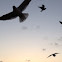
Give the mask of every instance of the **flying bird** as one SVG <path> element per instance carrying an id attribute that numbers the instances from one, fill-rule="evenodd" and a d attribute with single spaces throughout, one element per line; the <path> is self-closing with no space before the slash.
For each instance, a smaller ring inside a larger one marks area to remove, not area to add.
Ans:
<path id="1" fill-rule="evenodd" d="M 43 6 L 39 7 L 41 10 L 41 12 L 45 10 L 46 10 L 45 5 L 41 5 Z"/>
<path id="2" fill-rule="evenodd" d="M 47 57 L 47 58 L 51 56 L 55 57 L 57 55 L 55 54 L 59 54 L 59 53 L 55 53 L 50 55 Z"/>
<path id="3" fill-rule="evenodd" d="M 0 17 L 0 20 L 8 20 L 13 19 L 17 17 L 21 18 L 20 19 L 20 22 L 24 22 L 23 21 L 27 19 L 25 18 L 27 18 L 29 14 L 27 13 L 22 13 L 26 8 L 30 2 L 32 0 L 24 0 L 19 7 L 17 7 L 13 6 L 13 11 Z"/>
<path id="4" fill-rule="evenodd" d="M 41 50 L 46 51 L 46 49 L 44 48 Z"/>
<path id="5" fill-rule="evenodd" d="M 62 24 L 61 20 L 60 22 L 59 20 L 60 24 Z"/>

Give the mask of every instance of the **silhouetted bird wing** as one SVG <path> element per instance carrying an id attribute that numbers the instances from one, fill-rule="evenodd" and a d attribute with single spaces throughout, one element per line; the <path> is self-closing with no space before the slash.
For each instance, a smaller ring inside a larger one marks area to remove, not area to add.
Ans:
<path id="1" fill-rule="evenodd" d="M 12 19 L 18 16 L 13 12 L 11 12 L 9 13 L 4 15 L 0 17 L 0 20 L 5 20 Z"/>
<path id="2" fill-rule="evenodd" d="M 20 6 L 18 7 L 20 10 L 21 11 L 25 10 L 31 0 L 24 0 Z"/>
<path id="3" fill-rule="evenodd" d="M 60 20 L 59 22 L 62 24 L 62 22 Z"/>
<path id="4" fill-rule="evenodd" d="M 52 56 L 52 54 L 47 57 L 47 58 L 51 56 Z"/>
<path id="5" fill-rule="evenodd" d="M 38 8 L 42 9 L 43 8 L 39 6 Z"/>
<path id="6" fill-rule="evenodd" d="M 56 54 L 60 54 L 58 53 L 53 53 Z"/>

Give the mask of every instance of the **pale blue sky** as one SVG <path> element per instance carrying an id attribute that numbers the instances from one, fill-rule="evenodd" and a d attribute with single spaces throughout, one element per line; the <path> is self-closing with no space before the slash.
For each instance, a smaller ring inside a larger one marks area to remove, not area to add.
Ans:
<path id="1" fill-rule="evenodd" d="M 24 12 L 29 13 L 29 15 L 27 19 L 23 22 L 21 23 L 20 24 L 19 19 L 18 17 L 14 19 L 5 21 L 0 21 L 0 60 L 4 61 L 5 62 L 18 62 L 16 61 L 20 62 L 23 61 L 21 62 L 25 62 L 26 59 L 31 59 L 31 62 L 37 61 L 38 62 L 38 61 L 41 62 L 49 62 L 51 61 L 56 62 L 60 62 L 60 61 L 62 62 L 62 58 L 61 60 L 62 54 L 62 26 L 59 22 L 60 19 L 62 22 L 62 0 L 32 0 Z M 1 0 L 0 3 L 0 16 L 2 16 L 2 15 L 10 12 L 14 9 L 12 7 L 14 4 L 17 8 L 24 0 Z M 54 57 L 52 61 L 52 58 L 46 59 L 48 58 L 46 58 L 49 54 L 54 53 L 56 52 L 60 53 L 54 60 Z M 37 7 L 42 5 L 43 4 L 45 5 L 47 9 L 45 11 L 41 12 L 40 13 L 41 9 Z M 47 50 L 45 51 L 41 50 L 44 48 Z M 54 44 L 57 43 L 58 43 L 58 45 Z M 23 28 L 25 27 L 26 29 Z M 36 57 L 36 61 L 35 59 Z"/>

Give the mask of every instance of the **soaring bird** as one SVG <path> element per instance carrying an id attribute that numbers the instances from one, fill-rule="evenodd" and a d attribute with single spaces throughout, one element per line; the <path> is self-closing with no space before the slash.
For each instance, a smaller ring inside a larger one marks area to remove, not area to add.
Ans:
<path id="1" fill-rule="evenodd" d="M 59 22 L 62 24 L 62 22 L 60 20 Z"/>
<path id="2" fill-rule="evenodd" d="M 0 20 L 4 20 L 2 21 L 7 20 L 8 20 L 18 17 L 20 18 L 20 22 L 24 22 L 22 21 L 26 20 L 27 16 L 28 18 L 28 13 L 22 13 L 26 8 L 30 2 L 32 0 L 24 0 L 19 7 L 17 7 L 13 6 L 13 11 L 0 17 Z"/>
<path id="3" fill-rule="evenodd" d="M 59 54 L 59 53 L 55 53 L 50 55 L 47 57 L 47 58 L 51 56 L 55 57 L 57 55 L 55 54 Z"/>
<path id="4" fill-rule="evenodd" d="M 39 7 L 41 10 L 41 12 L 45 10 L 46 10 L 45 5 L 41 5 L 43 6 Z"/>

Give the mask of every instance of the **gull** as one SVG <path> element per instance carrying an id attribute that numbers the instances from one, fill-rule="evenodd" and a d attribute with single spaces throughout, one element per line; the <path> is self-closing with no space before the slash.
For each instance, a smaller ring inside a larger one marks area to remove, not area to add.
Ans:
<path id="1" fill-rule="evenodd" d="M 47 57 L 47 58 L 51 56 L 55 57 L 57 55 L 55 54 L 59 54 L 59 53 L 55 53 L 50 55 Z"/>
<path id="2" fill-rule="evenodd" d="M 25 18 L 27 18 L 29 14 L 27 13 L 22 13 L 26 8 L 30 2 L 32 0 L 24 0 L 19 7 L 13 6 L 13 11 L 8 13 L 9 14 L 6 14 L 0 17 L 0 20 L 4 20 L 2 21 L 13 19 L 17 17 L 21 18 L 20 19 L 20 22 L 24 22 L 23 21 L 27 19 Z"/>
<path id="3" fill-rule="evenodd" d="M 41 12 L 45 10 L 46 10 L 45 5 L 41 5 L 43 6 L 39 7 L 41 10 Z"/>

